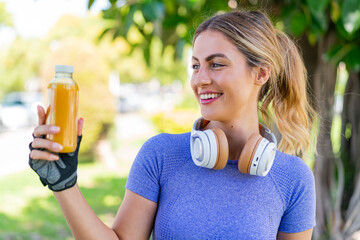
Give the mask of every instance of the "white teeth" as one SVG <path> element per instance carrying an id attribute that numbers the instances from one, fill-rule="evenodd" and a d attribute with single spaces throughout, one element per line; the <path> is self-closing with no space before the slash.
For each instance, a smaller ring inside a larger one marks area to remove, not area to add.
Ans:
<path id="1" fill-rule="evenodd" d="M 221 94 L 219 93 L 215 93 L 217 94 L 200 94 L 200 98 L 206 100 L 207 99 L 211 99 L 219 97 Z"/>

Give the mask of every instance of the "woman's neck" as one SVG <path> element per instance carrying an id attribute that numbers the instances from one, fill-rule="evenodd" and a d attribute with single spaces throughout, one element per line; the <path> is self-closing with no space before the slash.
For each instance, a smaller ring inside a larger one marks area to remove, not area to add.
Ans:
<path id="1" fill-rule="evenodd" d="M 219 128 L 223 130 L 227 138 L 229 147 L 229 160 L 238 160 L 242 151 L 242 150 L 250 136 L 255 133 L 259 133 L 259 124 L 258 120 L 257 111 L 253 113 L 244 114 L 245 117 L 239 117 L 235 118 L 225 121 L 210 121 L 209 125 L 205 128 Z"/>

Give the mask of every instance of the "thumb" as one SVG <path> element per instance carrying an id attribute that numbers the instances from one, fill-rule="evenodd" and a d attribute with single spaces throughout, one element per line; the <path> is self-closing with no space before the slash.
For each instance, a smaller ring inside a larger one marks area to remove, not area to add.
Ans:
<path id="1" fill-rule="evenodd" d="M 46 119 L 46 115 L 45 111 L 43 107 L 39 105 L 37 105 L 38 117 L 38 124 L 41 125 L 45 124 Z"/>
<path id="2" fill-rule="evenodd" d="M 81 136 L 82 134 L 83 127 L 84 123 L 84 119 L 83 118 L 79 118 L 78 121 L 78 131 L 77 132 L 78 136 Z"/>

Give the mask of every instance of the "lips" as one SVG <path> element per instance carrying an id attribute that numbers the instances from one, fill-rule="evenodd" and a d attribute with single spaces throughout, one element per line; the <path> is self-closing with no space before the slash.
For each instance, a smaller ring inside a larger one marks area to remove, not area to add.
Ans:
<path id="1" fill-rule="evenodd" d="M 200 93 L 199 95 L 200 99 L 200 103 L 203 104 L 209 104 L 217 100 L 222 94 L 223 93 L 215 93 L 209 92 L 211 93 Z"/>

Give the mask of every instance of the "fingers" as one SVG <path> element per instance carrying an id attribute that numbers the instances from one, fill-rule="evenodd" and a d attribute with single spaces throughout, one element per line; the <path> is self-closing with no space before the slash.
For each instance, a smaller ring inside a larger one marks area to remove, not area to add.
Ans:
<path id="1" fill-rule="evenodd" d="M 30 153 L 30 157 L 33 159 L 37 160 L 42 159 L 40 160 L 45 160 L 52 161 L 57 160 L 60 158 L 55 154 L 51 152 L 60 152 L 63 148 L 64 147 L 59 144 L 46 139 L 40 138 L 35 138 L 31 144 L 31 147 L 34 148 Z M 49 152 L 45 150 L 49 150 L 50 152 Z"/>
<path id="2" fill-rule="evenodd" d="M 40 106 L 38 106 L 39 125 L 34 130 L 33 134 L 35 138 L 31 144 L 32 148 L 34 148 L 30 153 L 30 157 L 35 160 L 45 160 L 52 161 L 60 159 L 55 153 L 60 152 L 64 147 L 55 142 L 42 138 L 40 137 L 49 134 L 56 134 L 60 132 L 60 127 L 52 125 L 45 125 L 45 113 L 44 109 Z M 78 129 L 77 133 L 79 137 L 82 135 L 84 120 L 83 118 L 78 118 Z"/>
<path id="3" fill-rule="evenodd" d="M 54 161 L 59 160 L 59 157 L 56 155 L 49 152 L 38 150 L 35 149 L 31 151 L 30 154 L 31 159 L 37 160 L 41 160 Z"/>
<path id="4" fill-rule="evenodd" d="M 44 128 L 40 126 L 43 125 L 46 123 L 46 114 L 44 109 L 42 106 L 38 105 L 37 108 L 38 112 L 38 116 L 39 122 L 38 120 L 39 126 L 38 130 L 37 132 L 35 128 L 34 135 L 36 137 L 38 137 L 42 135 L 51 134 L 55 134 L 59 132 L 58 128 L 54 126 L 51 126 L 54 128 Z M 78 121 L 78 129 L 77 133 L 79 137 L 80 135 L 81 137 L 83 128 L 84 120 L 83 118 L 79 118 Z M 51 132 L 47 132 L 48 129 Z"/>
<path id="5" fill-rule="evenodd" d="M 84 123 L 84 119 L 83 118 L 79 118 L 78 121 L 78 133 L 77 131 L 78 136 L 81 136 L 82 135 L 83 125 Z"/>
<path id="6" fill-rule="evenodd" d="M 55 142 L 53 142 L 49 140 L 41 138 L 35 138 L 31 145 L 34 148 L 41 148 L 49 150 L 53 152 L 58 152 L 62 150 L 63 148 L 63 146 Z"/>
<path id="7" fill-rule="evenodd" d="M 46 118 L 46 114 L 44 108 L 42 106 L 38 105 L 37 107 L 38 115 L 38 121 L 39 125 L 41 125 L 45 124 Z"/>
<path id="8" fill-rule="evenodd" d="M 34 130 L 34 133 L 33 133 L 36 138 L 37 138 L 44 135 L 51 134 L 56 134 L 60 132 L 60 127 L 51 125 L 39 125 L 41 126 L 37 126 Z"/>

